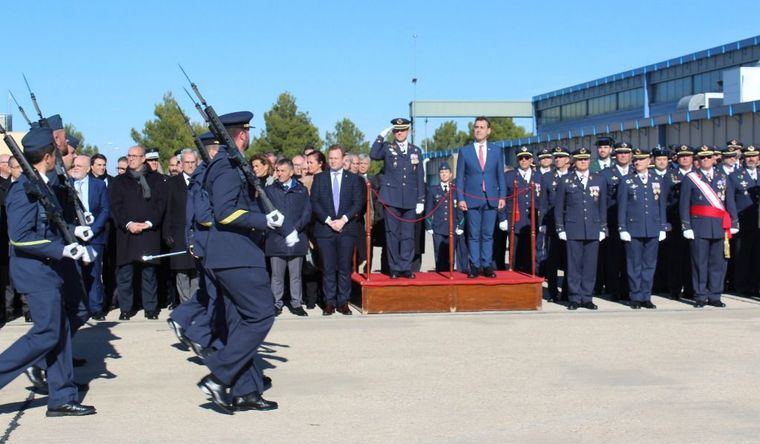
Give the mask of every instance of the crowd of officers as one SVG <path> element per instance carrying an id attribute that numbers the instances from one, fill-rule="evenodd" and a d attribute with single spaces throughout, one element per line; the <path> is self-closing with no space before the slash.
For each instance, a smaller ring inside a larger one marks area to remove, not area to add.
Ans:
<path id="1" fill-rule="evenodd" d="M 664 292 L 674 299 L 692 298 L 696 307 L 725 305 L 719 300 L 726 287 L 745 296 L 758 296 L 758 202 L 758 149 L 731 139 L 724 148 L 681 145 L 650 150 L 606 137 L 597 138 L 595 160 L 590 149 L 556 146 L 534 153 L 524 146 L 517 151 L 515 167 L 505 166 L 502 150 L 489 142 L 490 122 L 483 116 L 474 120 L 474 142 L 459 151 L 455 175 L 445 162 L 438 169 L 438 183 L 425 185 L 423 150 L 408 141 L 410 121 L 399 117 L 378 135 L 368 156 L 349 154 L 338 144 L 323 152 L 308 148 L 290 160 L 271 153 L 250 157 L 251 180 L 235 159 L 249 147 L 251 112 L 236 112 L 219 117 L 235 146 L 227 148 L 212 131 L 200 136 L 198 149 L 179 150 L 170 160 L 168 174 L 163 174 L 158 152 L 135 145 L 117 163 L 117 176 L 108 175 L 104 155 L 75 155 L 79 141 L 66 135 L 59 115 L 33 127 L 23 140 L 24 156 L 46 183 L 78 241 L 64 245 L 46 210 L 28 189 L 29 178 L 21 174 L 18 159 L 0 155 L 3 240 L 4 293 L 6 319 L 15 316 L 21 304 L 33 329 L 0 356 L 0 387 L 25 371 L 37 390 L 50 393 L 48 411 L 51 416 L 94 414 L 94 408 L 77 403 L 70 339 L 87 319 L 104 320 L 108 309 L 119 308 L 119 320 L 129 320 L 142 307 L 147 319 L 157 319 L 161 305 L 174 309 L 168 321 L 178 339 L 203 359 L 211 372 L 197 384 L 222 411 L 275 409 L 278 404 L 260 397 L 272 382 L 258 368 L 254 355 L 286 304 L 293 314 L 305 317 L 319 302 L 326 317 L 337 312 L 350 316 L 351 272 L 367 268 L 366 233 L 367 201 L 371 202 L 372 245 L 382 246 L 381 269 L 391 279 L 413 279 L 420 267 L 426 233 L 433 238 L 436 271 L 449 271 L 449 244 L 455 243 L 455 268 L 472 279 L 493 279 L 505 268 L 546 277 L 550 301 L 566 301 L 567 309 L 597 309 L 592 296 L 604 294 L 614 300 L 627 300 L 632 309 L 655 308 L 650 295 Z M 380 174 L 369 174 L 371 159 L 383 162 Z M 84 211 L 86 223 L 77 218 L 77 209 Z M 200 162 L 199 149 L 211 162 Z M 54 167 L 61 162 L 68 175 Z"/>

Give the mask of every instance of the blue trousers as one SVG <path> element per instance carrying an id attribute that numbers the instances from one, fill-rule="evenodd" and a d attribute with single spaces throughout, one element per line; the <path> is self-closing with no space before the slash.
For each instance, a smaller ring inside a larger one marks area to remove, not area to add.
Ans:
<path id="1" fill-rule="evenodd" d="M 81 326 L 85 324 L 90 317 L 90 312 L 87 306 L 88 298 L 86 290 L 83 286 L 82 272 L 78 262 L 65 258 L 59 263 L 62 268 L 64 282 L 62 289 L 64 296 L 65 308 L 69 321 L 70 328 L 72 336 L 76 333 Z"/>
<path id="2" fill-rule="evenodd" d="M 471 265 L 478 268 L 493 267 L 493 233 L 497 217 L 497 209 L 486 204 L 476 208 L 469 208 L 465 214 L 467 227 L 468 245 Z"/>
<path id="3" fill-rule="evenodd" d="M 710 239 L 696 238 L 690 241 L 691 249 L 692 282 L 694 289 L 696 301 L 719 301 L 723 289 L 726 270 L 726 260 L 723 253 L 724 245 L 724 239 Z"/>
<path id="4" fill-rule="evenodd" d="M 171 318 L 182 327 L 186 336 L 191 340 L 205 347 L 213 346 L 219 350 L 226 341 L 226 321 L 224 315 L 223 299 L 218 297 L 216 280 L 210 270 L 200 267 L 199 280 L 199 288 L 190 300 L 180 304 L 171 312 Z"/>
<path id="5" fill-rule="evenodd" d="M 392 272 L 400 272 L 411 271 L 412 267 L 411 265 L 415 251 L 414 238 L 414 231 L 415 223 L 399 221 L 390 214 L 386 214 L 385 222 L 386 247 L 388 255 L 389 270 Z M 385 213 L 391 213 L 403 219 L 414 219 L 416 215 L 415 209 L 404 209 L 392 207 L 388 207 Z"/>
<path id="6" fill-rule="evenodd" d="M 103 263 L 104 245 L 93 244 L 91 246 L 97 254 L 96 258 L 92 263 L 82 266 L 83 276 L 85 281 L 85 285 L 88 292 L 89 309 L 91 313 L 103 312 L 104 289 L 102 275 Z"/>
<path id="7" fill-rule="evenodd" d="M 48 400 L 48 407 L 55 408 L 65 403 L 78 401 L 78 393 L 73 378 L 73 367 L 71 349 L 71 335 L 61 287 L 25 294 L 33 322 L 32 328 L 15 342 L 0 355 L 0 388 L 6 386 L 27 368 L 42 361 L 46 364 L 49 393 Z"/>
<path id="8" fill-rule="evenodd" d="M 337 306 L 347 303 L 350 298 L 351 290 L 351 270 L 353 254 L 353 250 L 356 243 L 356 237 L 343 234 L 336 234 L 328 238 L 317 238 L 316 241 L 322 261 L 323 269 L 323 292 L 325 304 Z"/>
<path id="9" fill-rule="evenodd" d="M 226 311 L 228 330 L 227 344 L 218 351 L 211 355 L 204 361 L 213 374 L 226 385 L 231 386 L 233 396 L 242 396 L 254 392 L 263 392 L 264 388 L 261 369 L 257 368 L 255 360 L 258 350 L 274 323 L 275 313 L 274 300 L 266 268 L 252 267 L 241 267 L 212 270 L 229 302 Z"/>
<path id="10" fill-rule="evenodd" d="M 567 256 L 567 270 L 566 281 L 568 282 L 569 302 L 582 303 L 592 301 L 593 290 L 595 281 L 599 240 L 569 240 L 566 242 Z"/>
<path id="11" fill-rule="evenodd" d="M 641 238 L 634 237 L 630 242 L 625 242 L 626 264 L 630 293 L 630 300 L 636 302 L 645 302 L 651 300 L 651 295 L 659 245 L 659 241 L 657 237 Z"/>

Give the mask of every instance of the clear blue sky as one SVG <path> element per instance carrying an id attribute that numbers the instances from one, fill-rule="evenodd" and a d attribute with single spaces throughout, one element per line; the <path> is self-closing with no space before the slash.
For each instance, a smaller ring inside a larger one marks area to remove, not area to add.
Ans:
<path id="1" fill-rule="evenodd" d="M 760 1 L 509 2 L 505 1 L 368 2 L 332 1 L 120 1 L 4 1 L 1 10 L 4 58 L 0 65 L 0 94 L 11 88 L 29 113 L 34 113 L 20 73 L 27 75 L 46 114 L 60 113 L 109 157 L 109 168 L 131 143 L 130 128 L 141 128 L 166 91 L 172 90 L 187 112 L 195 114 L 180 88 L 185 85 L 176 63 L 181 62 L 201 87 L 207 99 L 220 113 L 247 108 L 255 113 L 254 126 L 263 128 L 263 116 L 283 90 L 294 94 L 300 109 L 308 112 L 323 136 L 342 117 L 350 117 L 370 139 L 394 117 L 407 115 L 412 93 L 416 39 L 417 99 L 529 99 L 534 95 L 692 52 L 760 34 Z M 431 136 L 440 120 L 418 124 L 417 137 Z M 26 129 L 21 117 L 14 112 L 15 129 Z M 8 106 L 0 101 L 0 109 L 7 113 Z"/>

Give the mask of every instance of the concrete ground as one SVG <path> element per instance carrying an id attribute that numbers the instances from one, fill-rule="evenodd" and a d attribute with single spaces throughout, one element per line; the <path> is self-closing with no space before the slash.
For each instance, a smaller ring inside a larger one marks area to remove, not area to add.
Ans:
<path id="1" fill-rule="evenodd" d="M 726 296 L 727 309 L 696 309 L 684 303 L 654 297 L 658 310 L 632 310 L 623 305 L 599 299 L 600 310 L 569 312 L 557 304 L 546 304 L 540 312 L 346 316 L 324 317 L 315 309 L 304 319 L 286 312 L 278 318 L 262 352 L 274 385 L 264 396 L 281 404 L 279 410 L 268 412 L 242 412 L 229 416 L 216 412 L 194 384 L 207 372 L 189 352 L 180 350 L 165 321 L 147 321 L 141 313 L 129 322 L 118 322 L 113 312 L 105 322 L 89 324 L 76 337 L 75 355 L 89 359 L 86 366 L 76 371 L 78 383 L 90 383 L 83 402 L 97 406 L 98 415 L 79 418 L 45 418 L 46 398 L 30 395 L 28 380 L 22 375 L 0 392 L 0 441 L 37 443 L 52 440 L 63 443 L 90 441 L 143 442 L 362 442 L 758 442 L 760 434 L 760 386 L 758 382 L 760 347 L 760 302 Z M 0 330 L 0 350 L 5 348 L 29 327 L 18 319 Z"/>

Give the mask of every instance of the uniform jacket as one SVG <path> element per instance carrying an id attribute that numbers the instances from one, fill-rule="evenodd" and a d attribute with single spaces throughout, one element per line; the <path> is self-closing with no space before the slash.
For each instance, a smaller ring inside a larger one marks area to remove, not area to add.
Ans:
<path id="1" fill-rule="evenodd" d="M 384 161 L 382 180 L 380 184 L 380 198 L 389 206 L 404 209 L 414 209 L 418 203 L 424 203 L 425 192 L 423 159 L 422 152 L 420 148 L 407 142 L 407 151 L 404 155 L 395 141 L 391 143 L 384 141 L 382 137 L 377 137 L 371 148 L 370 155 L 371 159 Z"/>
<path id="2" fill-rule="evenodd" d="M 538 227 L 541 216 L 540 205 L 542 190 L 541 179 L 534 168 L 531 171 L 530 183 L 523 178 L 518 169 L 507 171 L 505 174 L 505 178 L 507 193 L 506 205 L 503 210 L 499 212 L 499 221 L 508 220 L 511 227 L 518 231 L 526 227 L 530 227 L 531 221 L 531 195 L 530 184 L 534 184 L 535 188 L 535 198 L 536 224 Z M 517 193 L 517 202 L 519 218 L 513 226 L 512 222 L 514 207 L 514 193 Z"/>
<path id="3" fill-rule="evenodd" d="M 207 191 L 203 187 L 203 179 L 208 165 L 202 162 L 196 169 L 191 176 L 187 192 L 187 196 L 185 212 L 185 242 L 188 247 L 196 257 L 201 258 L 205 257 L 206 246 L 210 227 L 213 225 L 214 217 Z"/>
<path id="4" fill-rule="evenodd" d="M 558 172 L 555 170 L 543 174 L 540 179 L 541 187 L 541 192 L 538 196 L 538 204 L 541 211 L 538 225 L 547 227 L 547 231 L 552 232 L 556 232 L 556 226 L 554 216 L 554 210 L 557 192 L 559 184 L 562 178 L 573 172 L 570 170 L 564 175 L 560 176 Z"/>
<path id="5" fill-rule="evenodd" d="M 637 173 L 628 177 L 619 184 L 617 197 L 618 207 L 618 224 L 620 232 L 626 231 L 634 238 L 651 238 L 658 237 L 660 231 L 666 231 L 667 222 L 665 204 L 666 196 L 662 178 L 649 170 L 647 182 L 645 185 Z"/>
<path id="6" fill-rule="evenodd" d="M 607 181 L 600 173 L 589 173 L 585 190 L 581 181 L 575 172 L 570 172 L 559 180 L 554 209 L 557 233 L 565 231 L 568 240 L 598 240 L 600 232 L 607 232 L 607 195 L 606 191 Z"/>
<path id="7" fill-rule="evenodd" d="M 287 191 L 279 181 L 266 187 L 265 191 L 275 208 L 282 212 L 286 220 L 293 221 L 291 227 L 298 232 L 299 241 L 292 247 L 286 246 L 285 237 L 291 233 L 286 233 L 282 230 L 269 230 L 266 235 L 265 246 L 265 256 L 280 256 L 284 257 L 297 256 L 305 256 L 308 251 L 308 241 L 306 230 L 312 218 L 312 213 L 309 193 L 305 186 L 292 177 Z"/>
<path id="8" fill-rule="evenodd" d="M 187 205 L 189 184 L 186 183 L 184 173 L 176 175 L 167 179 L 168 199 L 166 215 L 166 220 L 163 231 L 164 241 L 169 248 L 171 252 L 182 251 L 187 250 L 186 235 L 186 209 Z M 189 253 L 170 257 L 170 267 L 174 270 L 188 270 L 195 269 L 195 261 Z"/>
<path id="9" fill-rule="evenodd" d="M 342 175 L 340 193 L 340 201 L 337 215 L 335 211 L 332 195 L 332 172 L 328 170 L 315 175 L 311 191 L 311 208 L 315 219 L 314 233 L 315 237 L 332 237 L 338 234 L 324 222 L 329 217 L 334 220 L 345 216 L 348 220 L 340 234 L 355 236 L 359 235 L 360 216 L 363 212 L 365 201 L 365 188 L 364 181 L 358 176 L 342 169 Z"/>
<path id="10" fill-rule="evenodd" d="M 691 180 L 687 177 L 682 180 L 680 195 L 679 210 L 683 230 L 693 230 L 695 238 L 710 239 L 722 239 L 726 232 L 722 227 L 722 220 L 718 218 L 690 215 L 690 207 L 697 205 L 709 206 L 709 201 Z M 709 184 L 716 193 L 731 217 L 732 227 L 738 228 L 738 223 L 734 198 L 734 192 L 732 182 L 728 180 L 728 176 L 720 168 L 713 168 L 713 176 L 712 181 L 708 182 L 706 177 L 699 169 L 695 173 L 700 180 Z"/>
<path id="11" fill-rule="evenodd" d="M 760 200 L 760 182 L 752 179 L 746 167 L 736 169 L 733 173 L 729 175 L 729 179 L 733 185 L 736 209 L 740 226 L 745 233 L 748 231 L 754 231 L 758 229 L 758 203 Z M 757 170 L 757 176 L 760 180 L 760 170 Z"/>
<path id="12" fill-rule="evenodd" d="M 486 148 L 487 153 L 485 167 L 481 170 L 476 145 L 470 144 L 460 149 L 458 156 L 455 182 L 458 202 L 464 200 L 469 208 L 477 208 L 487 203 L 491 207 L 496 208 L 500 199 L 505 199 L 507 194 L 506 183 L 504 173 L 504 161 L 501 150 L 492 143 L 487 143 Z M 485 181 L 485 194 L 488 201 L 483 201 L 483 181 Z"/>
<path id="13" fill-rule="evenodd" d="M 449 235 L 449 215 L 448 192 L 444 192 L 441 184 L 428 186 L 425 202 L 426 201 L 425 214 L 429 215 L 425 220 L 425 226 L 426 230 L 432 230 L 436 234 L 447 236 Z M 454 231 L 457 227 L 462 228 L 464 224 L 464 215 L 462 211 L 457 209 L 457 202 L 455 197 L 453 204 L 454 212 Z M 451 182 L 448 189 L 453 190 Z"/>

